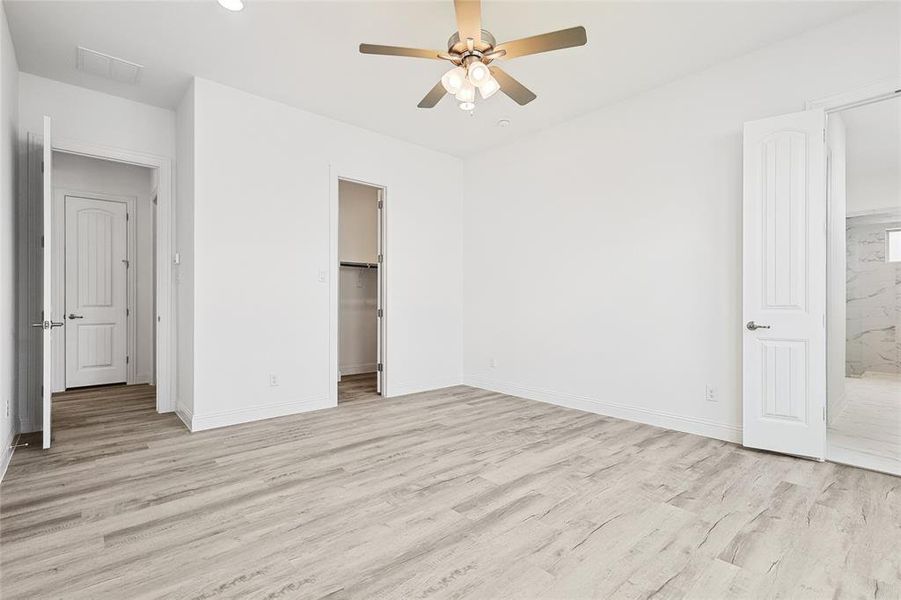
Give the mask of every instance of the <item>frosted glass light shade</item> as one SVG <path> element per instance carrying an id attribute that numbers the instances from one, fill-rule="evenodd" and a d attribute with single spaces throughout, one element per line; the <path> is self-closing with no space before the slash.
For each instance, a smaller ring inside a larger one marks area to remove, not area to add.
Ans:
<path id="1" fill-rule="evenodd" d="M 458 93 L 466 80 L 466 71 L 461 67 L 456 67 L 443 75 L 441 79 L 442 84 L 447 92 L 454 95 Z"/>
<path id="2" fill-rule="evenodd" d="M 491 76 L 488 67 L 483 63 L 479 61 L 472 61 L 468 67 L 468 77 L 470 82 L 475 86 L 479 86 Z"/>
<path id="3" fill-rule="evenodd" d="M 475 86 L 467 80 L 463 84 L 455 96 L 458 101 L 463 102 L 473 102 L 475 98 Z"/>
<path id="4" fill-rule="evenodd" d="M 494 77 L 489 76 L 479 87 L 479 93 L 483 99 L 487 99 L 494 95 L 500 88 L 499 84 Z"/>

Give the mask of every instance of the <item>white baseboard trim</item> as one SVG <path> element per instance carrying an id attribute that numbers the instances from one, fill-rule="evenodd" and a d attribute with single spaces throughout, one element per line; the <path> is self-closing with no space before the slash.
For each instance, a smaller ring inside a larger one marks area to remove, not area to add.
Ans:
<path id="1" fill-rule="evenodd" d="M 888 458 L 835 445 L 827 444 L 826 459 L 833 462 L 851 466 L 885 473 L 896 476 L 901 476 L 901 460 Z"/>
<path id="2" fill-rule="evenodd" d="M 339 372 L 341 376 L 355 375 L 357 374 L 374 373 L 377 369 L 377 363 L 366 363 L 368 364 L 350 365 L 344 365 L 339 367 Z"/>
<path id="3" fill-rule="evenodd" d="M 532 388 L 510 383 L 497 381 L 478 376 L 464 376 L 464 383 L 471 386 L 529 399 L 612 417 L 740 444 L 741 440 L 741 427 L 720 423 L 704 418 L 690 417 L 653 409 L 649 409 L 612 402 L 598 400 L 593 398 L 562 392 Z"/>
<path id="4" fill-rule="evenodd" d="M 5 441 L 2 450 L 0 453 L 0 481 L 1 483 L 10 463 L 15 449 L 13 448 L 17 435 L 13 434 L 9 439 Z"/>
<path id="5" fill-rule="evenodd" d="M 326 395 L 326 397 L 276 403 L 255 406 L 213 413 L 192 415 L 190 430 L 194 432 L 240 424 L 261 420 L 285 416 L 333 407 Z"/>

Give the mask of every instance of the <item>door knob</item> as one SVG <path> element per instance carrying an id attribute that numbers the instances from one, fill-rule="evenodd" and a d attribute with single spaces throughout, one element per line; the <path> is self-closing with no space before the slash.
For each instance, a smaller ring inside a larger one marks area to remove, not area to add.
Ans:
<path id="1" fill-rule="evenodd" d="M 43 321 L 38 323 L 32 323 L 31 327 L 46 329 L 51 329 L 57 327 L 61 327 L 65 324 L 63 322 Z"/>
<path id="2" fill-rule="evenodd" d="M 746 326 L 747 329 L 753 331 L 759 329 L 769 329 L 772 327 L 768 325 L 763 325 L 757 324 L 752 320 L 747 323 Z"/>
<path id="3" fill-rule="evenodd" d="M 84 318 L 83 315 L 77 315 L 73 313 L 69 313 L 67 318 L 71 320 L 74 319 L 80 319 Z"/>

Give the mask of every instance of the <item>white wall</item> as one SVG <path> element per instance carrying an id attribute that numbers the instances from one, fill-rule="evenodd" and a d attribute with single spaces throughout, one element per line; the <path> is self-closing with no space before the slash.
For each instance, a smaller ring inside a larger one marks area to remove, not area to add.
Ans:
<path id="1" fill-rule="evenodd" d="M 376 313 L 378 307 L 377 298 L 377 269 L 370 269 L 354 267 L 341 267 L 339 274 L 339 370 L 342 376 L 375 372 L 377 367 L 377 329 L 378 321 Z"/>
<path id="2" fill-rule="evenodd" d="M 378 209 L 377 205 L 379 192 L 378 188 L 341 180 L 339 184 L 339 260 L 343 261 L 376 263 L 378 248 Z"/>
<path id="3" fill-rule="evenodd" d="M 341 267 L 339 271 L 339 371 L 343 375 L 375 372 L 377 366 L 377 346 L 378 270 L 355 267 Z M 378 247 L 378 209 L 379 189 L 346 181 L 339 181 L 339 261 L 371 263 L 377 263 Z"/>
<path id="4" fill-rule="evenodd" d="M 739 440 L 741 421 L 741 132 L 743 122 L 804 109 L 805 102 L 899 75 L 898 4 L 882 5 L 825 27 L 763 49 L 465 161 L 464 178 L 464 381 L 482 387 L 726 439 Z M 715 386 L 717 402 L 705 401 L 705 384 Z"/>
<path id="5" fill-rule="evenodd" d="M 136 337 L 136 356 L 130 357 L 136 366 L 136 383 L 148 383 L 152 380 L 153 358 L 153 285 L 152 226 L 153 210 L 151 192 L 153 170 L 149 168 L 63 153 L 55 152 L 53 158 L 54 209 L 63 209 L 56 200 L 64 194 L 72 192 L 91 193 L 135 198 L 136 214 L 130 217 L 135 219 L 136 241 L 136 254 L 130 267 L 136 270 L 135 311 Z M 61 226 L 54 247 L 60 250 L 54 257 L 54 289 L 57 293 L 53 305 L 55 309 L 54 320 L 63 321 L 65 317 L 64 230 Z M 54 330 L 52 375 L 55 391 L 65 390 L 65 327 Z M 53 217 L 62 225 L 65 218 L 64 213 Z"/>
<path id="6" fill-rule="evenodd" d="M 0 479 L 4 474 L 12 453 L 10 448 L 18 426 L 18 404 L 15 400 L 16 390 L 15 374 L 16 370 L 16 285 L 15 210 L 17 177 L 18 85 L 18 66 L 3 6 L 0 3 Z"/>
<path id="7" fill-rule="evenodd" d="M 327 280 L 330 272 L 330 225 L 338 214 L 330 215 L 331 173 L 387 187 L 387 333 L 388 396 L 451 385 L 460 382 L 460 337 L 461 275 L 459 159 L 337 122 L 199 78 L 195 82 L 194 315 L 194 428 L 204 428 L 327 406 L 337 374 L 329 365 L 330 287 Z M 279 386 L 269 386 L 270 375 L 278 376 Z"/>
<path id="8" fill-rule="evenodd" d="M 47 115 L 52 117 L 54 138 L 95 144 L 147 153 L 170 158 L 175 157 L 175 116 L 173 111 L 136 102 L 48 79 L 27 73 L 21 73 L 19 79 L 20 126 L 22 130 L 40 133 L 42 129 L 42 116 Z"/>
<path id="9" fill-rule="evenodd" d="M 846 125 L 847 147 L 847 208 L 849 216 L 855 216 L 886 212 L 893 212 L 901 208 L 901 99 L 897 98 L 842 111 L 841 115 Z"/>
<path id="10" fill-rule="evenodd" d="M 194 83 L 192 82 L 179 105 L 176 114 L 176 138 L 178 162 L 175 181 L 176 194 L 175 217 L 175 251 L 179 256 L 179 264 L 174 267 L 176 303 L 175 313 L 176 325 L 176 354 L 177 358 L 176 381 L 176 412 L 190 429 L 192 423 L 194 407 L 194 225 L 195 171 L 195 104 Z"/>

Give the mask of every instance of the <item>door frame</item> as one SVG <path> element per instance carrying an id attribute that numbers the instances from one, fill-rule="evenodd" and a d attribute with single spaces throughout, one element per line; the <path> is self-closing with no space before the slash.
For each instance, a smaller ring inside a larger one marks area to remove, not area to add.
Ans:
<path id="1" fill-rule="evenodd" d="M 901 78 L 892 78 L 878 81 L 868 85 L 830 96 L 805 102 L 807 109 L 823 108 L 827 116 L 827 136 L 829 131 L 828 120 L 831 114 L 875 103 L 895 99 L 901 103 Z M 828 414 L 829 406 L 828 397 L 832 393 L 827 382 L 827 422 L 825 446 L 825 458 L 830 461 L 895 474 L 883 461 L 869 455 L 857 454 L 849 450 L 833 447 L 829 444 L 828 424 L 832 416 Z M 837 270 L 832 259 L 835 243 L 841 243 L 842 254 L 844 254 L 845 239 L 836 240 L 830 227 L 827 232 L 827 296 L 829 275 Z M 827 222 L 832 224 L 834 216 L 833 197 L 829 192 L 829 176 L 827 173 Z M 828 321 L 830 305 L 827 298 L 826 308 Z M 827 350 L 832 342 L 827 336 L 826 344 Z"/>
<path id="2" fill-rule="evenodd" d="M 146 167 L 157 170 L 158 179 L 157 198 L 157 212 L 156 301 L 157 311 L 155 327 L 156 351 L 156 412 L 171 412 L 175 410 L 174 378 L 176 361 L 174 344 L 175 334 L 175 325 L 173 317 L 172 261 L 168 258 L 172 256 L 174 223 L 171 159 L 158 155 L 67 139 L 59 139 L 54 137 L 51 142 L 53 151 Z"/>
<path id="3" fill-rule="evenodd" d="M 67 197 L 74 197 L 109 202 L 125 203 L 128 216 L 126 224 L 126 242 L 128 266 L 126 281 L 126 305 L 128 310 L 126 320 L 126 355 L 131 358 L 126 365 L 126 385 L 137 384 L 137 363 L 135 359 L 137 355 L 137 312 L 136 308 L 137 288 L 137 198 L 133 196 L 88 192 L 65 188 L 54 188 L 52 212 L 53 254 L 52 260 L 53 266 L 52 272 L 54 307 L 57 314 L 52 315 L 54 320 L 65 322 L 66 305 L 65 301 L 66 279 L 65 274 L 66 246 L 65 225 Z M 66 327 L 61 327 L 51 333 L 54 337 L 52 368 L 52 392 L 64 391 L 67 387 L 66 377 L 68 365 L 66 361 L 65 333 Z"/>
<path id="4" fill-rule="evenodd" d="M 383 311 L 378 323 L 379 331 L 380 354 L 382 366 L 381 377 L 381 397 L 389 398 L 389 370 L 387 334 L 388 305 L 387 300 L 388 249 L 387 236 L 388 184 L 372 183 L 368 177 L 359 175 L 352 170 L 331 164 L 329 168 L 329 266 L 327 271 L 329 290 L 329 363 L 328 379 L 329 405 L 338 406 L 338 384 L 340 379 L 338 346 L 340 301 L 339 286 L 340 269 L 339 246 L 339 181 L 345 181 L 368 186 L 380 190 L 381 207 L 379 211 L 380 243 L 381 261 L 378 272 L 380 295 L 377 302 Z"/>

